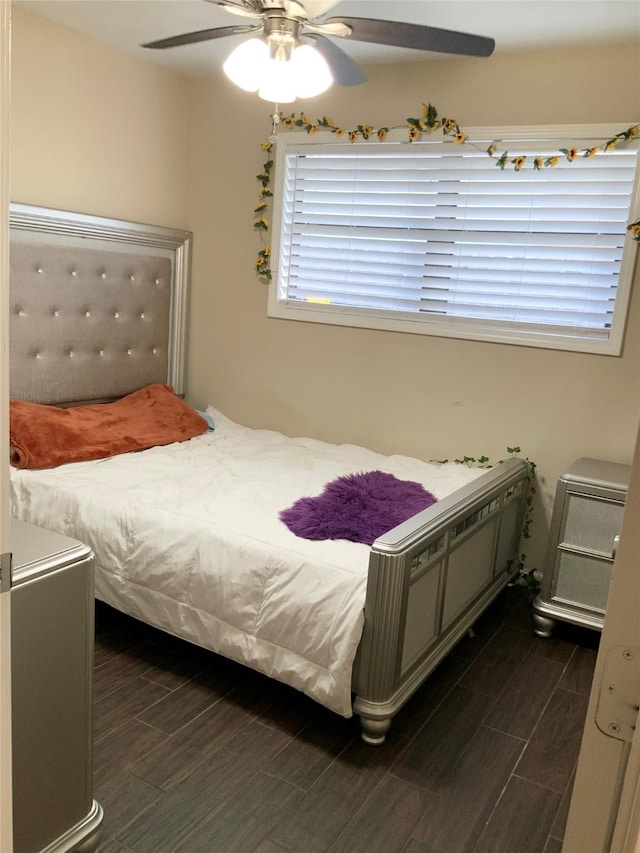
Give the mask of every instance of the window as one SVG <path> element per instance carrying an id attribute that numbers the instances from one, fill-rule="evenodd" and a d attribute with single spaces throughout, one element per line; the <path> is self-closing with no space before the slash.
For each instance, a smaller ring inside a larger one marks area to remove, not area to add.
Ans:
<path id="1" fill-rule="evenodd" d="M 637 209 L 638 144 L 634 142 L 587 158 L 580 154 L 620 132 L 620 127 L 588 127 L 470 131 L 471 144 L 430 140 L 411 143 L 398 141 L 343 143 L 328 135 L 282 134 L 278 137 L 275 176 L 273 273 L 269 315 L 302 320 L 612 354 L 620 354 L 636 246 L 625 228 Z M 520 172 L 510 163 L 502 171 L 486 153 L 489 143 L 498 139 L 496 152 L 528 158 Z M 580 153 L 572 163 L 560 153 L 557 166 L 535 170 L 532 165 L 534 156 L 551 157 L 575 145 Z"/>

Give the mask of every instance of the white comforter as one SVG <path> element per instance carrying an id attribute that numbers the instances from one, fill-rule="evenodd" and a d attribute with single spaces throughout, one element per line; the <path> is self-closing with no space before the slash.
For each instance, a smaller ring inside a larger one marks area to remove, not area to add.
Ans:
<path id="1" fill-rule="evenodd" d="M 242 663 L 296 688 L 343 716 L 351 716 L 351 669 L 362 630 L 369 547 L 343 540 L 315 542 L 296 537 L 279 519 L 279 512 L 301 497 L 320 494 L 325 484 L 340 475 L 377 469 L 420 482 L 440 499 L 483 473 L 457 464 L 432 465 L 404 456 L 385 457 L 354 445 L 330 445 L 316 440 L 286 437 L 273 431 L 252 430 L 234 423 L 210 407 L 207 412 L 215 418 L 216 430 L 182 443 L 97 461 L 71 464 L 43 471 L 11 470 L 13 512 L 18 518 L 64 533 L 89 545 L 96 554 L 96 596 L 110 604 L 145 621 Z"/>

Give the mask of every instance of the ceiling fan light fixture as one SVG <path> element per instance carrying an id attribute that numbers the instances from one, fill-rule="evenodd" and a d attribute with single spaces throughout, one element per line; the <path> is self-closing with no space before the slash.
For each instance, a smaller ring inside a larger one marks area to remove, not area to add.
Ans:
<path id="1" fill-rule="evenodd" d="M 257 92 L 262 82 L 262 75 L 264 66 L 269 60 L 269 48 L 262 38 L 252 38 L 236 47 L 227 58 L 223 65 L 223 71 L 230 80 L 239 87 L 248 92 Z"/>
<path id="2" fill-rule="evenodd" d="M 300 36 L 300 25 L 298 21 L 276 16 L 265 19 L 262 36 L 245 41 L 234 49 L 223 65 L 223 69 L 228 78 L 245 91 L 258 93 L 262 99 L 278 103 L 292 103 L 297 97 L 304 98 L 313 97 L 327 90 L 334 81 L 327 61 L 315 47 L 302 43 Z"/>

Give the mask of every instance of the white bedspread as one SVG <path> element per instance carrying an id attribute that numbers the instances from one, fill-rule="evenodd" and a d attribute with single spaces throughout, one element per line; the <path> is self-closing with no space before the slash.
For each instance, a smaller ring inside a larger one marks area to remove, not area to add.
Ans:
<path id="1" fill-rule="evenodd" d="M 483 473 L 457 464 L 432 465 L 404 456 L 386 457 L 356 446 L 327 444 L 316 440 L 286 437 L 273 431 L 253 430 L 236 424 L 209 407 L 217 425 L 215 431 L 181 443 L 93 462 L 76 463 L 42 471 L 11 470 L 13 512 L 18 518 L 64 533 L 89 545 L 96 554 L 96 596 L 117 608 L 295 687 L 341 715 L 351 716 L 351 669 L 362 630 L 369 547 L 343 540 L 314 542 L 294 536 L 277 515 L 302 496 L 318 495 L 326 483 L 340 475 L 377 469 L 419 482 L 440 499 Z"/>

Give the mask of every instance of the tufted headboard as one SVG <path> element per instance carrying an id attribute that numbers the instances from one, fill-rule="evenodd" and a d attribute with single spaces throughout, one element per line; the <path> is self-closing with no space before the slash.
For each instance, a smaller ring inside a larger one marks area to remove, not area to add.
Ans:
<path id="1" fill-rule="evenodd" d="M 143 386 L 157 382 L 171 384 L 179 395 L 184 392 L 186 338 L 191 242 L 191 232 L 12 203 L 10 210 L 10 397 L 43 403 L 54 404 L 110 400 L 122 396 Z"/>

